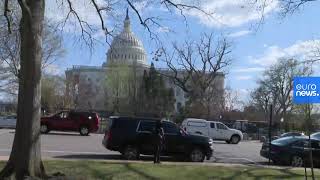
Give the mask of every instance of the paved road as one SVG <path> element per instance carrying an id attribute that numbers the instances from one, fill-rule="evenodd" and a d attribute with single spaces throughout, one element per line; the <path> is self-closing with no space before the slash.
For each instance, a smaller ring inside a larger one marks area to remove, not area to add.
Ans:
<path id="1" fill-rule="evenodd" d="M 42 153 L 43 157 L 48 158 L 63 158 L 67 159 L 71 158 L 88 159 L 111 159 L 116 160 L 121 158 L 119 153 L 107 150 L 101 145 L 101 141 L 104 135 L 100 134 L 90 134 L 90 136 L 81 136 L 77 133 L 51 132 L 50 134 L 42 135 L 41 139 L 42 147 Z M 256 141 L 243 141 L 236 145 L 228 144 L 221 142 L 217 141 L 215 144 L 215 149 L 214 156 L 208 161 L 211 162 L 251 164 L 254 163 L 258 164 L 262 164 L 266 162 L 266 159 L 260 157 L 259 152 L 261 147 L 261 143 Z M 13 139 L 14 134 L 14 130 L 4 129 L 0 129 L 0 157 L 4 158 L 9 156 Z M 151 160 L 151 157 L 144 157 L 143 159 L 147 160 Z"/>

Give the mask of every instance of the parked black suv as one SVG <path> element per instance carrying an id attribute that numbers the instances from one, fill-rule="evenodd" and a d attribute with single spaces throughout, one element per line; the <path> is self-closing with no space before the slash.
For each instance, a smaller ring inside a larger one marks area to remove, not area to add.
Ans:
<path id="1" fill-rule="evenodd" d="M 146 118 L 118 117 L 110 117 L 108 120 L 108 124 L 102 144 L 109 150 L 118 151 L 127 159 L 138 159 L 140 154 L 149 155 L 153 155 L 153 131 L 155 130 L 156 122 L 161 119 Z M 167 156 L 173 156 L 179 158 L 183 158 L 183 160 L 189 160 L 195 162 L 203 162 L 206 156 L 208 160 L 212 155 L 213 149 L 212 144 L 212 140 L 206 137 L 187 134 L 174 123 L 169 121 L 163 121 L 163 125 L 165 136 L 165 143 L 164 148 L 162 151 L 162 155 Z"/>

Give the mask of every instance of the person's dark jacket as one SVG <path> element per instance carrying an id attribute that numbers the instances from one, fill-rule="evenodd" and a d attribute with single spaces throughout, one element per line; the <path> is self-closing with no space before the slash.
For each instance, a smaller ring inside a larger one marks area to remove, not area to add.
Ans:
<path id="1" fill-rule="evenodd" d="M 154 135 L 155 135 L 154 142 L 156 144 L 162 145 L 164 140 L 164 131 L 161 124 L 157 124 Z"/>

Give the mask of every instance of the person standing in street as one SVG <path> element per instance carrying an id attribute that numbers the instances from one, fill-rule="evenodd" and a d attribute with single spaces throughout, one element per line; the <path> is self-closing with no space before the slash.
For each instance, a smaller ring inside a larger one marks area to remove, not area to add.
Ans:
<path id="1" fill-rule="evenodd" d="M 162 120 L 160 120 L 156 122 L 156 127 L 154 133 L 154 163 L 160 163 L 160 156 L 161 152 L 164 142 L 164 131 L 162 125 Z"/>

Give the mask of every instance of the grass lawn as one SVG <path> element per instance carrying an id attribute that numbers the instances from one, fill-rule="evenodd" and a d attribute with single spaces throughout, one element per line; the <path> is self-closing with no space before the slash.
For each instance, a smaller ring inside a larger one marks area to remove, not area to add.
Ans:
<path id="1" fill-rule="evenodd" d="M 230 167 L 216 166 L 194 165 L 170 165 L 166 164 L 156 165 L 149 163 L 117 163 L 97 161 L 50 161 L 45 161 L 46 172 L 49 174 L 60 172 L 73 177 L 72 179 L 80 180 L 109 179 L 117 179 L 121 180 L 130 179 L 146 179 L 150 180 L 161 179 L 189 180 L 207 179 L 242 179 L 247 180 L 252 179 L 256 180 L 261 179 L 304 179 L 304 170 L 282 169 L 276 169 L 252 167 Z M 320 171 L 316 169 L 316 179 L 320 179 Z M 0 162 L 0 168 L 1 170 L 5 162 Z"/>

